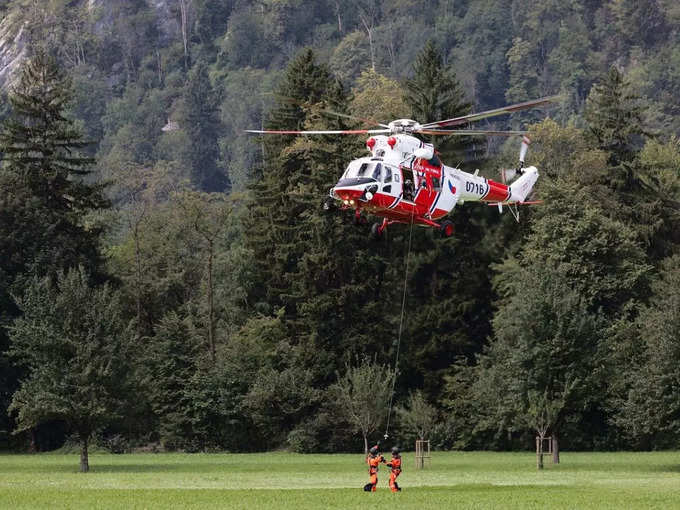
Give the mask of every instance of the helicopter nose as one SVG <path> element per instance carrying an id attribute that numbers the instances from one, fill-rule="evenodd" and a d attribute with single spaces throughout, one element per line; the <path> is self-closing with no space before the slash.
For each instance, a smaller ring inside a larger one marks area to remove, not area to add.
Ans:
<path id="1" fill-rule="evenodd" d="M 364 195 L 365 189 L 365 185 L 336 185 L 334 188 L 334 195 L 347 204 L 351 202 L 352 204 L 360 199 Z"/>

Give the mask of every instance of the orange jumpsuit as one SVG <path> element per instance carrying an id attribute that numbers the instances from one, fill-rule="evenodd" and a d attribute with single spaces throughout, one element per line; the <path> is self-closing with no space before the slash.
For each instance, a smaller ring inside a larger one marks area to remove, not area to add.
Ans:
<path id="1" fill-rule="evenodd" d="M 393 457 L 387 465 L 391 470 L 389 484 L 392 492 L 396 492 L 401 490 L 396 481 L 397 478 L 401 472 L 401 456 Z"/>
<path id="2" fill-rule="evenodd" d="M 367 458 L 367 462 L 369 466 L 369 484 L 366 486 L 371 486 L 369 490 L 375 492 L 377 489 L 378 477 L 377 479 L 378 467 L 381 462 L 385 464 L 385 460 L 382 455 L 378 455 L 374 456 L 369 455 Z"/>

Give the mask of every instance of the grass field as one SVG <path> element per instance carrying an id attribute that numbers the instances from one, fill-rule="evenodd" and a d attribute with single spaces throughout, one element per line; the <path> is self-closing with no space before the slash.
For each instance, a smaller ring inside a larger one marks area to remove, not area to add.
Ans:
<path id="1" fill-rule="evenodd" d="M 268 454 L 138 454 L 124 455 L 94 454 L 90 456 L 91 473 L 78 473 L 78 455 L 43 454 L 35 455 L 0 455 L 0 509 L 51 508 L 174 508 L 289 509 L 324 508 L 345 509 L 392 505 L 396 508 L 430 509 L 449 508 L 680 508 L 680 452 L 632 453 L 563 453 L 560 466 L 547 463 L 543 473 L 535 469 L 535 456 L 529 453 L 455 452 L 434 452 L 430 467 L 415 471 L 413 454 L 404 454 L 404 472 L 400 478 L 402 493 L 392 494 L 387 487 L 388 469 L 381 468 L 378 493 L 365 493 L 360 488 L 368 481 L 362 455 L 301 455 L 276 452 Z"/>

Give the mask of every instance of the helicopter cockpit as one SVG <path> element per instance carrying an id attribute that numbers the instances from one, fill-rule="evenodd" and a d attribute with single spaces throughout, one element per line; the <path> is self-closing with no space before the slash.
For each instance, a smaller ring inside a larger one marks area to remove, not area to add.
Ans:
<path id="1" fill-rule="evenodd" d="M 331 195 L 349 202 L 354 199 L 368 200 L 378 192 L 397 197 L 401 191 L 400 173 L 394 168 L 377 158 L 361 158 L 351 162 L 334 188 Z"/>
<path id="2" fill-rule="evenodd" d="M 381 162 L 371 161 L 366 161 L 364 158 L 359 160 L 355 160 L 350 163 L 338 183 L 339 186 L 353 185 L 380 181 L 382 173 L 382 166 Z"/>

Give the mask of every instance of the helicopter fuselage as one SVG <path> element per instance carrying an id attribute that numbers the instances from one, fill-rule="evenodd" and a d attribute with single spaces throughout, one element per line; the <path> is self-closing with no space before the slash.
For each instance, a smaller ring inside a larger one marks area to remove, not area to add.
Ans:
<path id="1" fill-rule="evenodd" d="M 502 204 L 507 203 L 521 203 L 531 190 L 538 176 L 536 167 L 523 168 L 523 175 L 510 186 L 442 164 L 435 152 L 433 147 L 408 134 L 396 134 L 388 137 L 381 135 L 369 138 L 366 145 L 372 156 L 356 159 L 351 162 L 336 185 L 330 191 L 330 196 L 342 202 L 343 207 L 354 209 L 357 215 L 364 211 L 384 218 L 382 229 L 390 222 L 411 223 L 439 228 L 437 221 L 450 213 L 457 204 L 469 201 L 479 201 Z"/>

